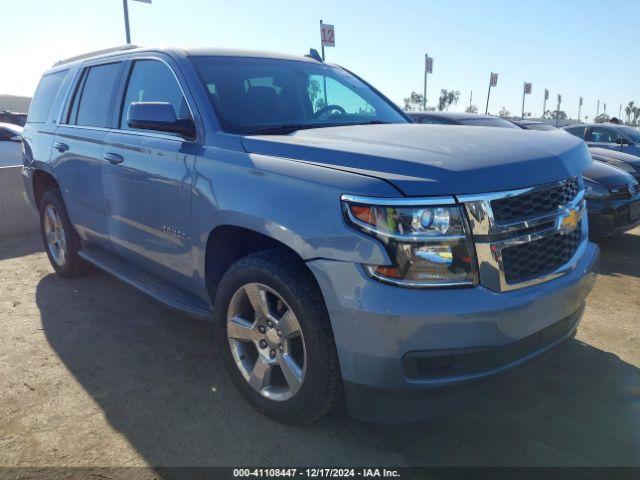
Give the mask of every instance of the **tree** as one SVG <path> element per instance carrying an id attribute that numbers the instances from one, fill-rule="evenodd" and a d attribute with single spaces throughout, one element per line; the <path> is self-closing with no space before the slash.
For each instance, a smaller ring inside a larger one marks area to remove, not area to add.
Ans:
<path id="1" fill-rule="evenodd" d="M 568 118 L 566 112 L 561 110 L 560 111 L 552 110 L 546 110 L 543 116 L 544 119 L 548 119 L 555 120 L 559 118 L 561 120 L 566 119 Z M 585 119 L 587 118 L 586 116 Z"/>
<path id="2" fill-rule="evenodd" d="M 627 119 L 627 123 L 631 123 L 631 116 L 634 112 L 634 102 L 632 101 L 631 100 L 625 108 L 625 111 Z"/>
<path id="3" fill-rule="evenodd" d="M 472 113 L 474 114 L 478 112 L 478 109 L 476 105 L 469 105 L 465 110 L 466 113 Z"/>
<path id="4" fill-rule="evenodd" d="M 409 97 L 403 99 L 404 103 L 404 111 L 418 111 L 423 108 L 424 100 L 424 95 L 413 91 L 415 92 L 411 92 Z"/>
<path id="5" fill-rule="evenodd" d="M 594 118 L 594 122 L 597 123 L 605 123 L 609 121 L 610 120 L 610 116 L 609 115 L 605 113 L 602 113 L 600 114 Z"/>
<path id="6" fill-rule="evenodd" d="M 442 89 L 440 95 L 438 103 L 438 110 L 440 111 L 444 110 L 448 110 L 449 106 L 457 104 L 461 93 L 457 90 L 450 90 Z"/>
<path id="7" fill-rule="evenodd" d="M 633 120 L 633 125 L 638 125 L 638 121 L 640 118 L 640 106 L 634 106 L 632 112 L 634 117 Z"/>
<path id="8" fill-rule="evenodd" d="M 506 108 L 506 107 L 503 106 L 499 112 L 499 116 L 505 118 L 507 118 L 511 116 L 510 110 L 509 112 Z"/>

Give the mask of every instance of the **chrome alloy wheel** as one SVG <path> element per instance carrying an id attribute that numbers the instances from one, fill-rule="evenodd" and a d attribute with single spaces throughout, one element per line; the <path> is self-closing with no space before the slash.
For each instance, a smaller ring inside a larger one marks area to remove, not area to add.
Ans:
<path id="1" fill-rule="evenodd" d="M 239 288 L 234 294 L 230 302 L 227 314 L 227 335 L 233 358 L 242 375 L 252 388 L 266 398 L 276 401 L 284 401 L 293 397 L 299 390 L 304 380 L 307 360 L 304 340 L 298 319 L 293 311 L 280 295 L 270 287 L 257 283 L 249 283 Z"/>
<path id="2" fill-rule="evenodd" d="M 50 204 L 45 208 L 44 221 L 44 231 L 48 250 L 56 264 L 61 267 L 64 266 L 67 260 L 67 248 L 64 227 L 61 217 L 57 209 L 54 205 Z"/>

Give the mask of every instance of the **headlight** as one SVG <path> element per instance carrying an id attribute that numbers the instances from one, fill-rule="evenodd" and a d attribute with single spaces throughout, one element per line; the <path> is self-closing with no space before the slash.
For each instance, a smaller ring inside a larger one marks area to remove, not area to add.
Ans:
<path id="1" fill-rule="evenodd" d="M 607 197 L 611 194 L 608 189 L 596 183 L 588 181 L 585 181 L 585 196 L 588 200 L 590 198 L 595 199 Z"/>
<path id="2" fill-rule="evenodd" d="M 379 280 L 401 286 L 421 287 L 470 286 L 476 284 L 474 263 L 464 216 L 460 207 L 456 205 L 425 205 L 407 206 L 404 199 L 396 204 L 392 201 L 372 198 L 353 197 L 345 195 L 342 199 L 345 215 L 347 222 L 364 232 L 377 238 L 384 244 L 392 261 L 392 265 L 365 265 L 366 273 Z"/>

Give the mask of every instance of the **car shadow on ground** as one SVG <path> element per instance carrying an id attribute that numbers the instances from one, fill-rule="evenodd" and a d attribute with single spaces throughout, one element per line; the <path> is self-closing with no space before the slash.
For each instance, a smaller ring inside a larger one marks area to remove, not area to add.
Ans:
<path id="1" fill-rule="evenodd" d="M 222 344 L 213 337 L 211 325 L 173 313 L 129 287 L 100 272 L 82 279 L 66 280 L 52 274 L 43 278 L 37 286 L 36 298 L 46 339 L 66 367 L 103 411 L 110 424 L 126 438 L 151 466 L 405 465 L 639 465 L 640 437 L 640 370 L 611 354 L 572 339 L 545 356 L 503 379 L 463 405 L 427 421 L 397 425 L 378 425 L 356 422 L 336 413 L 309 426 L 293 427 L 273 422 L 252 409 L 234 388 L 223 369 L 220 354 Z M 85 427 L 78 425 L 79 437 Z"/>
<path id="2" fill-rule="evenodd" d="M 640 256 L 640 229 L 635 229 L 636 234 L 626 233 L 610 237 L 606 237 L 595 239 L 595 241 L 601 249 L 602 260 L 600 268 L 600 273 L 604 275 L 626 275 L 640 277 L 640 261 L 637 260 Z M 630 256 L 635 257 L 634 261 L 630 261 Z"/>

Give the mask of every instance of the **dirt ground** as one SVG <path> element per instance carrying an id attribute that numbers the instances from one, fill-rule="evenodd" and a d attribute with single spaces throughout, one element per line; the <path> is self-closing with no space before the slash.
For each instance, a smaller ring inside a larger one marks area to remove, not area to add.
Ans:
<path id="1" fill-rule="evenodd" d="M 219 345 L 213 337 L 211 325 L 176 314 L 102 272 L 74 281 L 54 276 L 36 234 L 0 240 L 0 466 L 205 466 L 366 465 L 640 466 L 640 228 L 631 233 L 599 243 L 603 254 L 601 273 L 575 340 L 568 341 L 545 357 L 523 367 L 464 406 L 426 421 L 395 426 L 360 423 L 336 414 L 307 427 L 289 427 L 264 418 L 241 398 L 222 369 Z"/>

